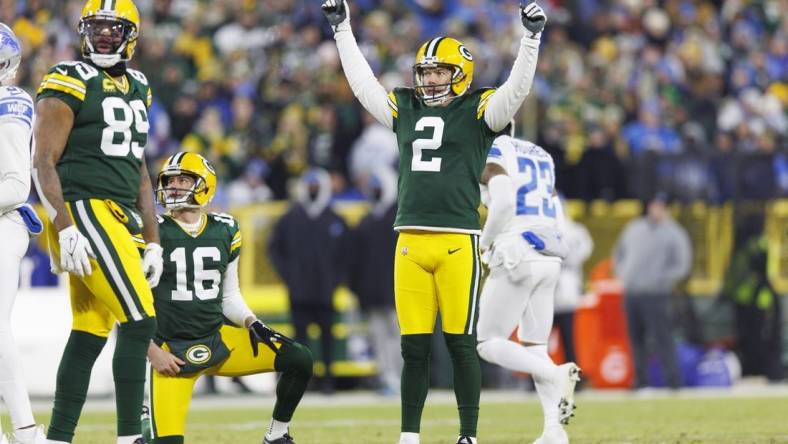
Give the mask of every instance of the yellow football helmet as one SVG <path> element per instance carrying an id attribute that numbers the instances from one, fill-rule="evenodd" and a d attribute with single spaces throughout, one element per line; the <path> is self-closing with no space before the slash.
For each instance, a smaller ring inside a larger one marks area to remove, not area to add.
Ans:
<path id="1" fill-rule="evenodd" d="M 139 34 L 140 20 L 138 11 L 132 0 L 87 0 L 83 7 L 78 27 L 78 31 L 81 37 L 81 51 L 83 56 L 102 68 L 109 68 L 120 62 L 127 62 L 132 58 Z"/>
<path id="2" fill-rule="evenodd" d="M 474 63 L 472 53 L 459 41 L 450 37 L 439 37 L 426 41 L 418 50 L 413 68 L 414 83 L 416 94 L 420 97 L 429 105 L 441 104 L 449 97 L 450 93 L 459 96 L 467 92 L 472 81 Z M 442 66 L 448 68 L 452 71 L 451 83 L 446 84 L 429 86 L 433 88 L 445 86 L 445 90 L 432 94 L 427 94 L 422 75 L 425 68 L 434 68 Z"/>
<path id="3" fill-rule="evenodd" d="M 215 194 L 217 180 L 215 170 L 208 160 L 199 154 L 188 152 L 180 152 L 173 155 L 166 160 L 158 176 L 157 182 L 156 197 L 158 203 L 167 209 L 198 208 L 208 205 Z M 194 184 L 188 191 L 168 186 L 168 178 L 180 175 L 188 175 L 194 179 Z"/>

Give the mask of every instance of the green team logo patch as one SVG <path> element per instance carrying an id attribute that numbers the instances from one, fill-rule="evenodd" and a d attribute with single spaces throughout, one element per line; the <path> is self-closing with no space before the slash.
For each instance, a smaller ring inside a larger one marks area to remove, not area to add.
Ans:
<path id="1" fill-rule="evenodd" d="M 185 354 L 186 358 L 190 363 L 199 365 L 208 362 L 211 358 L 212 354 L 210 348 L 203 344 L 199 344 L 190 347 Z"/>

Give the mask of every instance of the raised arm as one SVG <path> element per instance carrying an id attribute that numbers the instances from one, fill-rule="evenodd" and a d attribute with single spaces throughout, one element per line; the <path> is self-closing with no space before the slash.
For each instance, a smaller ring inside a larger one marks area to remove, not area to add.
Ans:
<path id="1" fill-rule="evenodd" d="M 536 67 L 541 36 L 546 22 L 546 16 L 541 7 L 532 0 L 528 0 L 525 4 L 521 4 L 520 9 L 521 20 L 526 31 L 521 39 L 517 56 L 515 60 L 508 78 L 490 97 L 485 110 L 484 119 L 490 129 L 496 132 L 503 130 L 515 114 L 528 94 L 532 85 Z"/>
<path id="2" fill-rule="evenodd" d="M 361 52 L 353 35 L 350 24 L 348 4 L 346 0 L 326 0 L 322 5 L 322 9 L 334 31 L 334 35 L 342 66 L 351 89 L 362 105 L 376 120 L 389 129 L 393 129 L 393 109 L 389 104 L 389 95 L 377 79 L 368 63 Z"/>

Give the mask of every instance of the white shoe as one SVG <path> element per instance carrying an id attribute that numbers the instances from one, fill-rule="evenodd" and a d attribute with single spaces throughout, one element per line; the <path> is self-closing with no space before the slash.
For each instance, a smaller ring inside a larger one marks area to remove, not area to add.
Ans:
<path id="1" fill-rule="evenodd" d="M 576 385 L 580 380 L 581 369 L 574 363 L 569 362 L 558 367 L 559 371 L 559 376 L 556 382 L 558 392 L 561 397 L 558 405 L 559 411 L 559 422 L 565 425 L 569 423 L 570 418 L 574 416 L 575 405 L 574 400 L 574 393 Z"/>
<path id="2" fill-rule="evenodd" d="M 45 429 L 43 425 L 36 425 L 34 435 L 30 438 L 24 440 L 11 436 L 11 444 L 46 444 L 46 434 Z"/>
<path id="3" fill-rule="evenodd" d="M 544 430 L 542 434 L 533 444 L 568 444 L 569 440 L 568 436 L 563 427 L 559 426 L 555 426 Z"/>

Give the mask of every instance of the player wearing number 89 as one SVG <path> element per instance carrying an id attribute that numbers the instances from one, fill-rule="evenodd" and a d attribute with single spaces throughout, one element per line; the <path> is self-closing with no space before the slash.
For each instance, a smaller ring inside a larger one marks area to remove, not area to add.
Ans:
<path id="1" fill-rule="evenodd" d="M 459 443 L 475 443 L 480 390 L 480 369 L 475 343 L 480 268 L 478 248 L 480 194 L 478 185 L 487 152 L 497 132 L 505 128 L 530 90 L 535 70 L 541 34 L 546 22 L 545 13 L 532 0 L 520 5 L 519 14 L 525 30 L 509 78 L 498 88 L 470 89 L 475 61 L 469 49 L 451 37 L 436 37 L 425 42 L 417 52 L 413 69 L 414 88 L 396 88 L 390 93 L 378 82 L 356 43 L 351 30 L 347 0 L 325 0 L 322 9 L 332 27 L 344 72 L 354 93 L 364 107 L 382 124 L 396 132 L 400 152 L 398 206 L 395 227 L 399 232 L 395 263 L 395 301 L 402 338 L 401 345 L 403 358 L 401 443 L 418 443 L 421 416 L 428 389 L 430 344 L 437 314 L 440 310 L 444 335 L 453 360 L 455 392 L 460 416 Z"/>
<path id="2" fill-rule="evenodd" d="M 312 358 L 308 349 L 269 328 L 255 317 L 242 298 L 238 278 L 238 266 L 242 240 L 237 222 L 230 215 L 209 213 L 203 210 L 215 193 L 216 177 L 212 166 L 199 154 L 180 152 L 168 159 L 158 177 L 157 200 L 170 211 L 158 219 L 164 254 L 164 270 L 160 283 L 154 291 L 155 305 L 158 318 L 158 329 L 148 354 L 152 365 L 150 380 L 151 423 L 149 428 L 153 444 L 180 444 L 184 443 L 185 421 L 195 382 L 202 374 L 236 376 L 278 371 L 282 373 L 277 385 L 277 398 L 270 427 L 263 442 L 270 444 L 285 444 L 294 443 L 288 429 L 291 418 L 305 390 L 312 373 Z M 224 318 L 228 319 L 236 325 L 225 325 Z"/>
<path id="3" fill-rule="evenodd" d="M 51 222 L 46 229 L 53 269 L 70 272 L 70 290 L 73 321 L 71 333 L 60 363 L 52 418 L 47 436 L 51 442 L 71 442 L 84 402 L 92 367 L 116 321 L 120 323 L 113 365 L 116 395 L 118 444 L 132 443 L 141 441 L 139 412 L 142 406 L 146 351 L 156 327 L 151 289 L 157 284 L 162 268 L 161 250 L 153 203 L 153 193 L 143 154 L 149 128 L 147 110 L 151 100 L 151 92 L 144 74 L 125 67 L 133 55 L 139 31 L 139 15 L 132 0 L 89 0 L 84 4 L 79 25 L 83 60 L 58 63 L 42 79 L 37 95 L 33 179 Z M 132 235 L 142 233 L 147 244 L 142 262 Z"/>
<path id="4" fill-rule="evenodd" d="M 526 372 L 533 375 L 544 413 L 544 431 L 537 444 L 568 444 L 568 437 L 560 424 L 567 423 L 574 410 L 573 393 L 580 369 L 572 362 L 557 367 L 547 354 L 547 341 L 552 325 L 554 296 L 562 259 L 567 254 L 557 221 L 564 215 L 554 189 L 554 164 L 550 155 L 540 147 L 532 143 L 504 135 L 497 138 L 489 151 L 482 177 L 483 190 L 487 191 L 485 201 L 488 207 L 488 217 L 480 239 L 483 260 L 489 265 L 490 273 L 485 283 L 480 304 L 478 332 L 478 352 L 483 359 L 515 371 Z M 519 344 L 508 339 L 517 327 Z"/>

